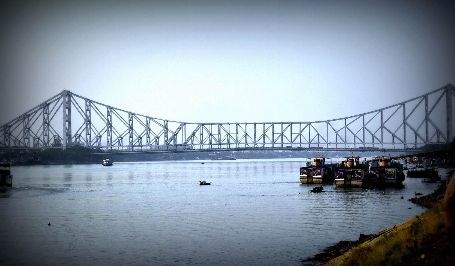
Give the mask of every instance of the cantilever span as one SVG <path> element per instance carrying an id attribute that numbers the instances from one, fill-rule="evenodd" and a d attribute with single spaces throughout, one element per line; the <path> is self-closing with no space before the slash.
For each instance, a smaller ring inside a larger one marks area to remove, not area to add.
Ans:
<path id="1" fill-rule="evenodd" d="M 455 87 L 449 84 L 436 90 L 403 102 L 365 113 L 324 121 L 302 122 L 201 123 L 191 123 L 167 120 L 139 114 L 110 106 L 73 93 L 65 90 L 0 127 L 0 149 L 21 149 L 66 148 L 73 145 L 78 145 L 110 151 L 169 151 L 275 149 L 344 150 L 361 149 L 365 150 L 386 149 L 399 150 L 416 149 L 429 144 L 445 144 L 452 141 L 454 134 L 453 118 L 454 114 Z"/>

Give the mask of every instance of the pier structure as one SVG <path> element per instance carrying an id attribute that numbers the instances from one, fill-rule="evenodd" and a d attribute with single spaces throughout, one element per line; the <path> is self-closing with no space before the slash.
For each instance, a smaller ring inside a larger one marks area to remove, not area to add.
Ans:
<path id="1" fill-rule="evenodd" d="M 0 149 L 45 149 L 49 148 L 64 149 L 76 145 L 105 151 L 128 152 L 179 152 L 201 150 L 320 150 L 335 151 L 358 150 L 366 151 L 385 150 L 418 150 L 426 145 L 450 143 L 454 137 L 454 113 L 455 87 L 450 84 L 420 96 L 382 108 L 364 113 L 321 121 L 287 122 L 221 122 L 205 123 L 174 121 L 136 113 L 111 106 L 65 90 L 10 121 L 0 126 Z"/>

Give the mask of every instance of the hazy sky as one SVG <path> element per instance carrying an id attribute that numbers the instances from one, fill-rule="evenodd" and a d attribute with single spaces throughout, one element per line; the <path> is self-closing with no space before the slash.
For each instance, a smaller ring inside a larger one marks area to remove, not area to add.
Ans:
<path id="1" fill-rule="evenodd" d="M 0 125 L 8 121 L 64 89 L 113 106 L 156 117 L 189 122 L 218 122 L 303 121 L 322 120 L 360 113 L 393 104 L 455 82 L 455 9 L 452 5 L 436 1 L 230 1 L 11 1 L 0 4 L 0 28 L 2 39 L 0 47 Z"/>

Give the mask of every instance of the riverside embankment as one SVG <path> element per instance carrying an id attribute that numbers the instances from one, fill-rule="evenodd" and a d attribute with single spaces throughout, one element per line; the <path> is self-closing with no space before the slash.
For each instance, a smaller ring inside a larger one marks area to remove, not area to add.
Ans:
<path id="1" fill-rule="evenodd" d="M 454 265 L 455 261 L 455 255 L 453 251 L 455 247 L 455 229 L 454 225 L 455 219 L 455 175 L 452 173 L 445 183 L 433 193 L 414 202 L 431 208 L 426 212 L 385 230 L 374 236 L 365 237 L 356 243 L 352 242 L 348 248 L 344 247 L 343 253 L 338 256 L 336 252 L 340 253 L 340 249 L 330 252 L 336 257 L 324 262 L 322 255 L 320 264 L 335 265 Z M 326 259 L 331 255 L 329 254 L 325 258 Z"/>

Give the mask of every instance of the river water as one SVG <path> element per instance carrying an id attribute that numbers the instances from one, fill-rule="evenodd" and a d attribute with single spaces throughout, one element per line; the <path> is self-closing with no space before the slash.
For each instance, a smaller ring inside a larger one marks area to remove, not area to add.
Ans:
<path id="1" fill-rule="evenodd" d="M 14 188 L 0 193 L 0 265 L 7 265 L 188 265 L 240 264 L 256 265 L 273 264 L 300 265 L 302 260 L 341 240 L 356 240 L 360 233 L 366 234 L 375 233 L 385 228 L 421 213 L 425 210 L 407 201 L 417 192 L 427 194 L 435 189 L 436 184 L 422 183 L 420 179 L 405 179 L 405 189 L 368 190 L 362 189 L 337 189 L 332 186 L 324 186 L 325 193 L 310 193 L 312 186 L 299 184 L 299 167 L 303 165 L 302 160 L 237 160 L 233 161 L 182 161 L 126 163 L 116 163 L 111 167 L 95 165 L 28 166 L 12 168 Z M 213 182 L 211 186 L 199 186 L 199 180 Z"/>

